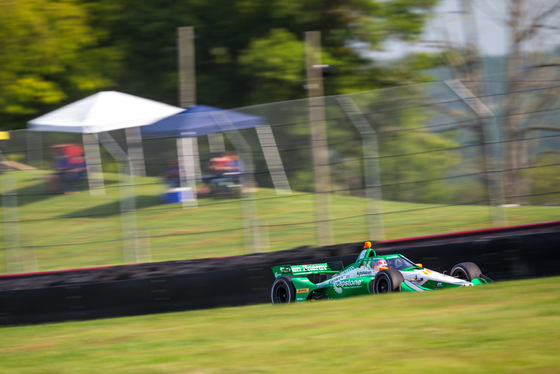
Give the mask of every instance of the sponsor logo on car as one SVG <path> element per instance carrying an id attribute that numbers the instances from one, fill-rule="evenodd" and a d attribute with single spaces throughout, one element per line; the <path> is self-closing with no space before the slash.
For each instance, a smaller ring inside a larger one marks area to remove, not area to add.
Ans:
<path id="1" fill-rule="evenodd" d="M 334 283 L 333 284 L 334 291 L 340 294 L 342 293 L 344 289 L 352 289 L 361 287 L 362 283 L 362 281 L 357 279 L 350 279 L 346 280 L 341 280 Z"/>
<path id="2" fill-rule="evenodd" d="M 296 292 L 299 293 L 307 293 L 309 292 L 309 288 L 304 288 L 302 289 L 297 289 Z"/>
<path id="3" fill-rule="evenodd" d="M 357 271 L 357 275 L 360 276 L 372 276 L 374 273 L 375 272 L 370 269 L 365 269 L 367 270 L 361 270 Z"/>
<path id="4" fill-rule="evenodd" d="M 322 271 L 326 271 L 330 270 L 327 264 L 314 264 L 312 265 L 301 265 L 291 266 L 293 267 L 291 269 L 295 272 L 307 272 Z"/>

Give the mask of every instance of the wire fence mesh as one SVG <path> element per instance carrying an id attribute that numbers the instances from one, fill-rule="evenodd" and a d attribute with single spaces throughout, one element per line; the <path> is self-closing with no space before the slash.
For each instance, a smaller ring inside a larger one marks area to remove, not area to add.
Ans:
<path id="1" fill-rule="evenodd" d="M 140 149 L 132 149 L 125 130 L 91 135 L 21 130 L 10 132 L 10 139 L 2 141 L 2 255 L 0 259 L 0 273 L 4 273 L 236 255 L 309 246 L 387 239 L 557 219 L 560 209 L 560 135 L 559 82 L 528 82 L 524 88 L 511 93 L 501 81 L 481 96 L 478 82 L 453 82 L 409 86 L 323 98 L 326 139 L 314 139 L 308 99 L 239 108 L 234 111 L 262 118 L 267 125 L 198 137 L 190 143 L 174 138 L 142 139 Z M 63 194 L 53 191 L 53 152 L 58 144 L 84 144 L 89 138 L 101 143 L 98 171 L 79 180 L 79 193 Z M 238 186 L 211 188 L 203 181 L 210 160 L 226 151 L 237 151 L 244 166 Z M 190 171 L 182 174 L 178 189 L 170 189 L 162 179 L 164 171 L 186 157 L 191 157 Z M 314 149 L 323 140 L 326 157 L 314 158 Z M 145 175 L 131 166 L 142 164 Z M 102 186 L 88 183 L 88 179 L 102 181 Z M 327 172 L 328 179 L 317 178 Z M 213 115 L 220 122 L 219 112 Z"/>

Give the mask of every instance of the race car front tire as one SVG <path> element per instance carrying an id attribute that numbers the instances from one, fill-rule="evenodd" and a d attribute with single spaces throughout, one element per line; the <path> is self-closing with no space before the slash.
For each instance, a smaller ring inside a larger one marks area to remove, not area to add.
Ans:
<path id="1" fill-rule="evenodd" d="M 401 285 L 404 281 L 404 277 L 398 270 L 394 269 L 386 269 L 378 272 L 373 281 L 373 294 L 382 294 L 396 292 L 401 292 Z"/>
<path id="2" fill-rule="evenodd" d="M 276 304 L 291 303 L 295 301 L 295 288 L 290 278 L 288 277 L 280 277 L 273 282 L 271 293 L 271 298 L 272 304 Z"/>
<path id="3" fill-rule="evenodd" d="M 464 262 L 456 265 L 451 269 L 450 276 L 471 282 L 473 279 L 481 277 L 481 271 L 479 267 L 475 263 L 469 262 Z"/>

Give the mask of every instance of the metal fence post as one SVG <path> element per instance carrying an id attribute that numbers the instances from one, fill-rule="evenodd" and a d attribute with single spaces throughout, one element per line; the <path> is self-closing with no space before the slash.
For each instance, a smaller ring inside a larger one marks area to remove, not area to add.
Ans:
<path id="1" fill-rule="evenodd" d="M 367 203 L 368 234 L 370 238 L 378 240 L 384 240 L 385 238 L 382 215 L 382 187 L 380 174 L 378 144 L 377 135 L 374 129 L 351 98 L 343 96 L 336 98 L 343 110 L 360 133 L 362 140 L 364 175 Z"/>
<path id="2" fill-rule="evenodd" d="M 124 165 L 119 167 L 119 189 L 121 217 L 121 225 L 123 252 L 123 262 L 126 263 L 134 262 L 135 263 L 139 262 L 138 237 L 136 214 L 136 209 L 134 185 L 130 162 L 127 155 L 114 140 L 109 134 L 104 132 L 99 134 L 99 140 L 117 162 L 117 165 Z M 128 242 L 129 238 L 132 242 L 132 254 L 127 253 L 129 249 Z"/>
<path id="3" fill-rule="evenodd" d="M 311 139 L 313 160 L 315 191 L 315 208 L 317 231 L 317 243 L 322 246 L 328 245 L 332 244 L 332 233 L 330 225 L 330 172 L 328 148 L 328 141 L 325 117 L 325 109 L 323 83 L 320 53 L 320 31 L 305 32 L 307 65 L 306 67 L 309 108 L 309 117 L 311 129 Z"/>
<path id="4" fill-rule="evenodd" d="M 484 160 L 488 184 L 488 191 L 490 208 L 493 224 L 495 226 L 503 226 L 507 225 L 507 218 L 505 210 L 502 206 L 504 202 L 504 194 L 500 158 L 501 160 L 501 152 L 499 148 L 500 143 L 498 139 L 491 140 L 491 135 L 489 127 L 482 122 L 483 118 L 488 120 L 488 126 L 491 119 L 495 119 L 494 113 L 471 91 L 459 80 L 448 80 L 444 82 L 474 113 L 482 123 L 482 143 Z M 499 129 L 496 129 L 495 136 L 499 138 Z"/>
<path id="5" fill-rule="evenodd" d="M 5 267 L 6 273 L 15 273 L 23 271 L 23 265 L 21 261 L 21 247 L 20 243 L 18 211 L 17 188 L 17 184 L 15 178 L 14 171 L 7 171 L 1 174 L 0 173 L 2 197 L 2 216 L 4 235 Z"/>
<path id="6" fill-rule="evenodd" d="M 243 162 L 243 167 L 240 171 L 240 175 L 242 187 L 241 199 L 242 219 L 245 232 L 244 237 L 246 249 L 255 252 L 259 251 L 258 245 L 259 231 L 258 218 L 256 202 L 256 186 L 254 180 L 254 164 L 252 150 L 249 144 L 245 139 L 233 125 L 225 114 L 221 112 L 210 112 L 209 114 L 239 152 L 241 161 Z"/>

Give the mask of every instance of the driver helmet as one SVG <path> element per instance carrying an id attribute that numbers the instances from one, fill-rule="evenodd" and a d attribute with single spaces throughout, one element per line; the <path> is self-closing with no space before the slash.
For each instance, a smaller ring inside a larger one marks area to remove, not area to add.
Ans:
<path id="1" fill-rule="evenodd" d="M 388 267 L 387 262 L 387 261 L 383 259 L 379 259 L 381 260 L 378 260 L 376 265 L 374 266 L 377 268 L 384 267 Z"/>

